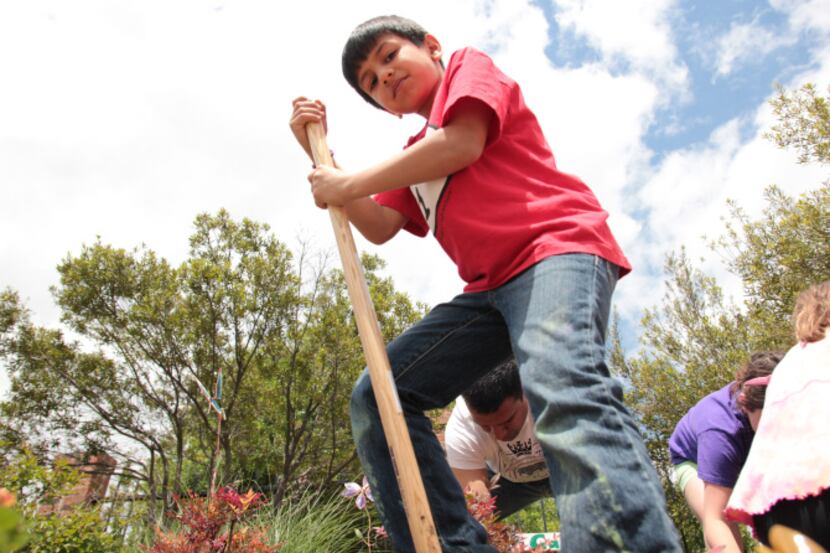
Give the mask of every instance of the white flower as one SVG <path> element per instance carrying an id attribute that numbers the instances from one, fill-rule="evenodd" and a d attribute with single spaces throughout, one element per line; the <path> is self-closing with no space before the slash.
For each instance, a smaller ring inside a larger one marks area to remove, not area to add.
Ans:
<path id="1" fill-rule="evenodd" d="M 364 476 L 362 486 L 354 482 L 351 482 L 344 484 L 345 489 L 341 496 L 348 498 L 355 497 L 355 504 L 358 509 L 362 510 L 366 508 L 366 500 L 374 501 L 370 487 L 366 476 Z"/>

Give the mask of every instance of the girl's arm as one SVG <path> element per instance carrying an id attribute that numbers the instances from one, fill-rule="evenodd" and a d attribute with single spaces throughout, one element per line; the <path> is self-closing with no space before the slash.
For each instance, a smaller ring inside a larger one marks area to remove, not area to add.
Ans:
<path id="1" fill-rule="evenodd" d="M 708 549 L 728 553 L 741 553 L 744 549 L 737 524 L 725 520 L 723 514 L 733 489 L 729 488 L 704 482 L 702 523 L 705 541 Z"/>

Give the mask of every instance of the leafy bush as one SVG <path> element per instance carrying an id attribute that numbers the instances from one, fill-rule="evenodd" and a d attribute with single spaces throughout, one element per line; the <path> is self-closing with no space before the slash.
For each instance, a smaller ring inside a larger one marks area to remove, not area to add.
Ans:
<path id="1" fill-rule="evenodd" d="M 242 495 L 229 487 L 218 490 L 209 498 L 198 497 L 191 493 L 186 500 L 176 497 L 176 503 L 180 512 L 172 515 L 179 523 L 181 529 L 165 532 L 158 530 L 157 542 L 149 551 L 153 553 L 223 553 L 232 551 L 238 553 L 275 553 L 281 546 L 266 544 L 266 529 L 254 526 L 242 526 L 240 522 L 263 504 L 262 495 L 251 490 Z"/>
<path id="2" fill-rule="evenodd" d="M 14 508 L 16 504 L 16 496 L 5 488 L 0 488 L 0 553 L 11 553 L 20 549 L 28 542 L 28 539 L 23 522 L 22 517 L 18 510 Z"/>
<path id="3" fill-rule="evenodd" d="M 4 524 L 11 526 L 11 520 L 15 519 L 15 530 L 8 530 L 9 534 L 19 535 L 19 529 L 23 527 L 29 542 L 21 548 L 15 549 L 9 537 L 7 545 L 3 545 L 4 538 L 0 537 L 0 552 L 15 551 L 22 553 L 117 553 L 121 548 L 114 536 L 108 534 L 98 508 L 86 505 L 79 505 L 61 512 L 47 512 L 49 506 L 55 504 L 79 482 L 80 474 L 64 461 L 59 461 L 50 467 L 43 464 L 28 450 L 23 449 L 10 458 L 8 462 L 0 467 L 0 485 L 16 496 L 16 510 L 6 509 L 3 515 Z"/>

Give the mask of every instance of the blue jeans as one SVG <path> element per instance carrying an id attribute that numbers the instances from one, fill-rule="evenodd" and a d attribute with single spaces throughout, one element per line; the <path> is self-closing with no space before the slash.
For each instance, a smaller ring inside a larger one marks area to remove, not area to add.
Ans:
<path id="1" fill-rule="evenodd" d="M 498 481 L 498 485 L 490 491 L 495 500 L 496 511 L 498 515 L 498 520 L 505 518 L 539 500 L 551 497 L 551 490 L 549 480 L 545 479 L 527 482 L 512 482 L 502 476 Z M 492 478 L 493 473 L 488 470 L 488 477 Z"/>
<path id="2" fill-rule="evenodd" d="M 514 354 L 551 476 L 551 486 L 560 516 L 562 543 L 571 552 L 633 551 L 637 553 L 681 551 L 676 533 L 666 513 L 662 490 L 634 421 L 623 405 L 621 385 L 610 376 L 605 361 L 605 338 L 611 297 L 619 269 L 601 258 L 583 253 L 547 257 L 500 287 L 487 292 L 463 294 L 435 307 L 427 316 L 387 346 L 390 362 L 443 552 L 496 552 L 486 541 L 485 530 L 469 516 L 464 499 L 424 410 L 446 406 L 473 382 Z M 397 552 L 408 553 L 414 550 L 369 378 L 365 370 L 353 389 L 351 412 L 354 441 L 386 528 Z"/>

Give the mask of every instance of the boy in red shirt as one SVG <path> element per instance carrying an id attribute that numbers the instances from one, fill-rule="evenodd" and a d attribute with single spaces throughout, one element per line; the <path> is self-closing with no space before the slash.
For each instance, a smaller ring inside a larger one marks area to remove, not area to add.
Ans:
<path id="1" fill-rule="evenodd" d="M 445 69 L 439 41 L 413 22 L 393 15 L 367 20 L 354 30 L 343 51 L 343 76 L 366 101 L 392 114 L 418 113 L 427 123 L 400 154 L 356 173 L 320 166 L 308 176 L 318 207 L 342 205 L 351 221 L 370 242 L 385 243 L 402 228 L 421 237 L 431 232 L 458 267 L 466 286 L 463 294 L 434 308 L 427 316 L 388 345 L 389 358 L 443 551 L 492 552 L 482 528 L 472 519 L 424 410 L 445 406 L 479 378 L 515 353 L 538 437 L 543 448 L 562 525 L 562 541 L 572 551 L 681 551 L 674 530 L 665 512 L 663 493 L 633 420 L 623 405 L 621 388 L 604 363 L 606 330 L 611 297 L 616 281 L 631 269 L 606 223 L 607 216 L 590 189 L 576 177 L 558 171 L 552 153 L 517 84 L 501 72 L 486 55 L 469 47 L 453 54 Z M 396 551 L 414 551 L 368 375 L 364 371 L 352 394 L 352 427 L 357 450 Z M 290 125 L 299 143 L 310 153 L 304 127 L 311 121 L 325 123 L 325 105 L 302 97 L 296 99 Z"/>

